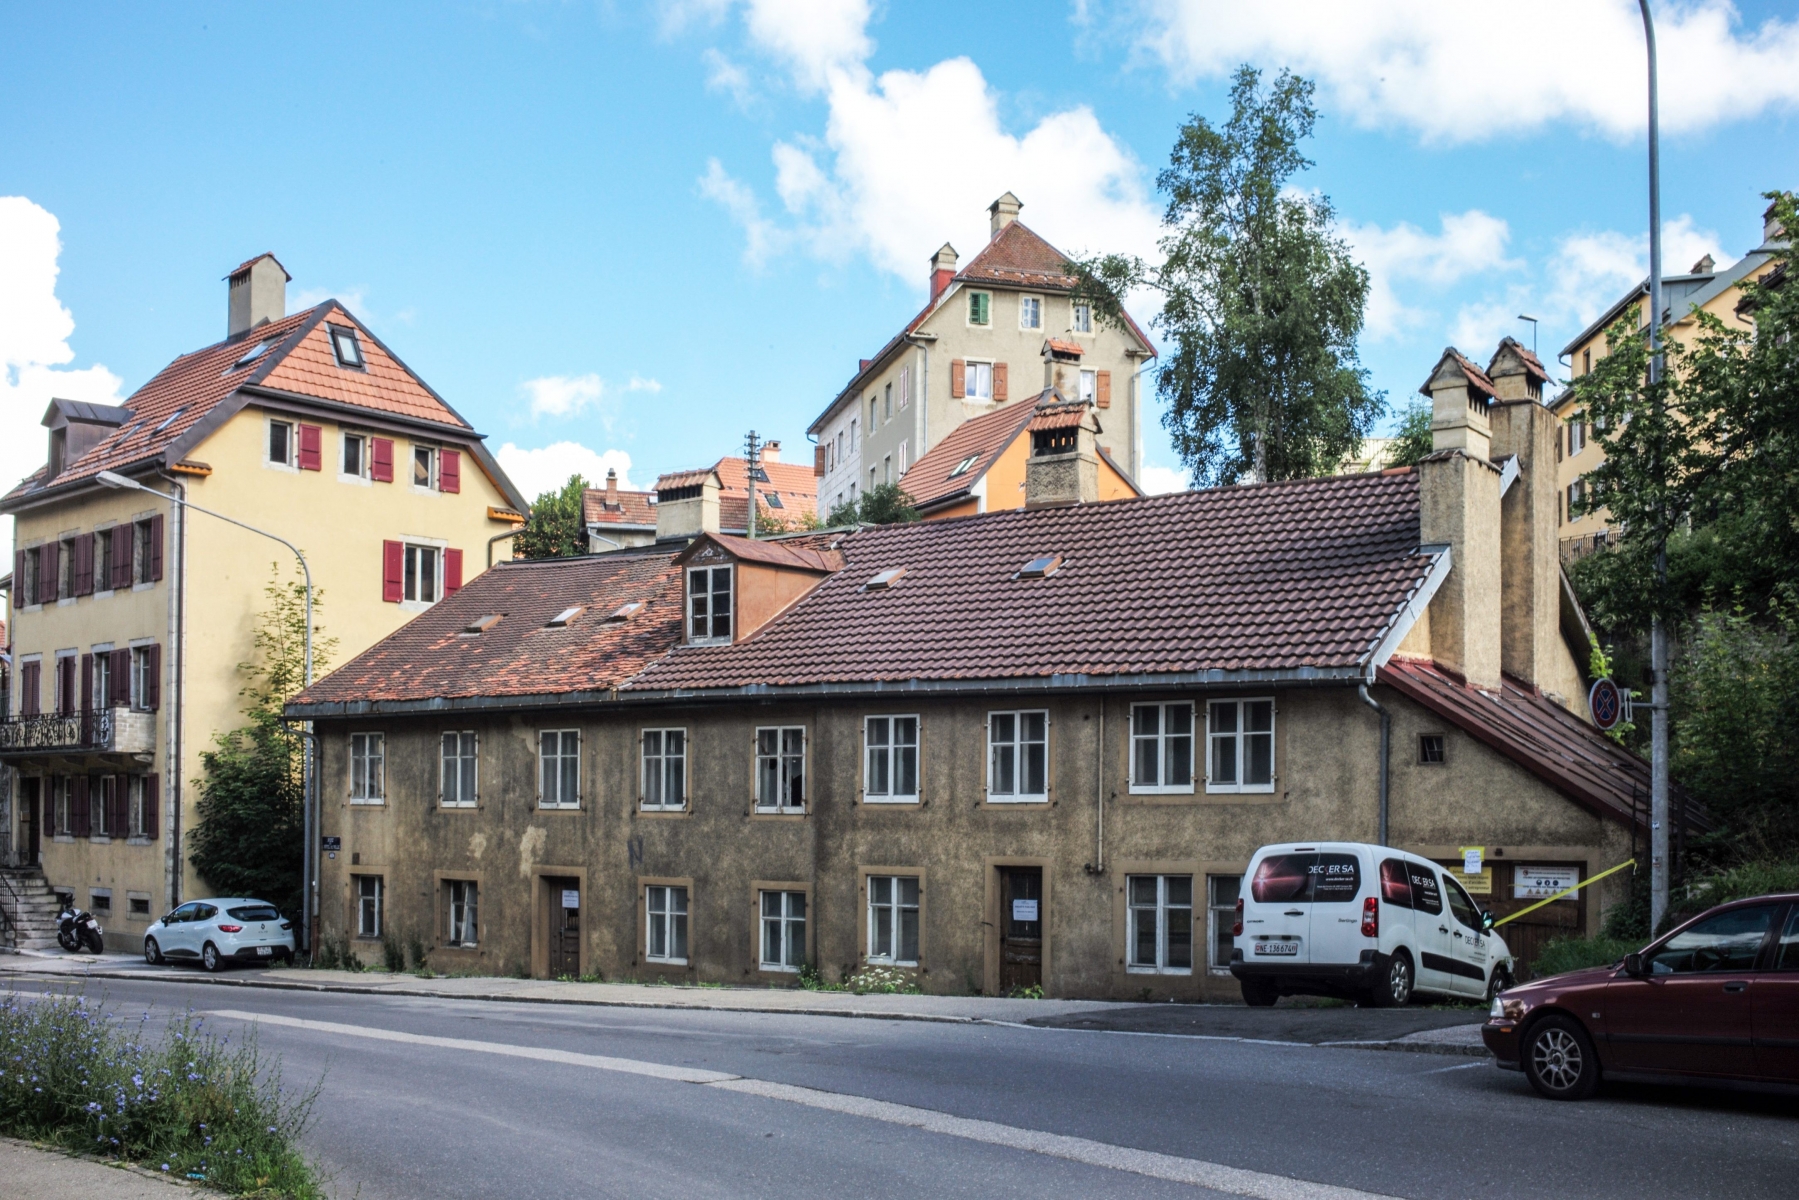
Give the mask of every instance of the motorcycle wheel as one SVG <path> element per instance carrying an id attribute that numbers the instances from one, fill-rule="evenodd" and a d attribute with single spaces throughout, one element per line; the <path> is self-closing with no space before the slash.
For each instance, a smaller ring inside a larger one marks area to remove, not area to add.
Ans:
<path id="1" fill-rule="evenodd" d="M 84 930 L 83 938 L 91 952 L 95 954 L 104 954 L 104 944 L 103 937 L 98 932 L 91 930 Z"/>
<path id="2" fill-rule="evenodd" d="M 59 931 L 57 938 L 59 946 L 67 952 L 77 952 L 80 948 L 80 943 L 73 933 Z"/>

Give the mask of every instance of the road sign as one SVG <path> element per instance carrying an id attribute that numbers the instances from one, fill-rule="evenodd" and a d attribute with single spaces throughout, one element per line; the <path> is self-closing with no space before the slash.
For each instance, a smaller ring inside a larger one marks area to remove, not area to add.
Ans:
<path id="1" fill-rule="evenodd" d="M 1594 682 L 1589 693 L 1589 706 L 1595 725 L 1602 730 L 1609 731 L 1618 725 L 1623 718 L 1624 706 L 1622 692 L 1610 677 L 1602 677 Z"/>
<path id="2" fill-rule="evenodd" d="M 326 835 L 321 837 L 321 845 L 323 850 L 332 852 L 341 850 L 341 837 Z"/>

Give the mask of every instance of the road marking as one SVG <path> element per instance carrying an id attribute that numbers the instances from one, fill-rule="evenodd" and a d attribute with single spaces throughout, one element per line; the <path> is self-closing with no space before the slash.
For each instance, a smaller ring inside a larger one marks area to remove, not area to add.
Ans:
<path id="1" fill-rule="evenodd" d="M 1485 1061 L 1474 1062 L 1443 1067 L 1424 1072 L 1424 1074 L 1432 1074 L 1490 1066 L 1491 1062 Z"/>
<path id="2" fill-rule="evenodd" d="M 417 1034 L 372 1027 L 235 1010 L 212 1010 L 205 1015 L 338 1035 L 530 1059 L 697 1084 L 979 1142 L 1263 1200 L 1388 1200 L 1377 1194 L 1096 1141 L 951 1115 L 940 1111 L 724 1073 L 614 1057 L 469 1039 Z"/>

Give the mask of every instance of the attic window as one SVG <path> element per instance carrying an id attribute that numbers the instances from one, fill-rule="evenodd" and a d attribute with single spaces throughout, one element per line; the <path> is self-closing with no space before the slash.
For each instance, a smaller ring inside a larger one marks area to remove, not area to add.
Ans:
<path id="1" fill-rule="evenodd" d="M 155 427 L 154 432 L 162 432 L 181 416 L 185 409 L 177 409 Z"/>
<path id="2" fill-rule="evenodd" d="M 268 341 L 263 341 L 254 346 L 233 363 L 231 370 L 237 370 L 249 366 L 265 354 L 270 348 L 272 343 Z"/>
<path id="3" fill-rule="evenodd" d="M 778 509 L 785 507 L 778 493 L 770 492 L 763 497 L 770 507 Z"/>
<path id="4" fill-rule="evenodd" d="M 478 618 L 468 624 L 461 632 L 466 635 L 478 635 L 489 630 L 502 619 L 503 614 L 489 614 Z"/>
<path id="5" fill-rule="evenodd" d="M 629 620 L 643 610 L 646 606 L 646 601 L 634 600 L 621 605 L 606 617 L 607 622 L 621 622 Z"/>
<path id="6" fill-rule="evenodd" d="M 865 583 L 863 590 L 880 590 L 888 588 L 906 573 L 907 568 L 903 566 L 880 571 Z"/>
<path id="7" fill-rule="evenodd" d="M 759 466 L 750 471 L 750 478 L 757 482 L 765 483 L 769 482 L 769 476 L 764 468 Z"/>
<path id="8" fill-rule="evenodd" d="M 365 365 L 357 334 L 353 329 L 330 326 L 330 336 L 335 356 L 339 366 L 352 369 L 363 369 Z"/>
<path id="9" fill-rule="evenodd" d="M 546 623 L 547 628 L 560 628 L 568 626 L 584 610 L 584 606 L 572 606 L 559 612 Z"/>
<path id="10" fill-rule="evenodd" d="M 1063 558 L 1060 554 L 1038 556 L 1025 564 L 1019 571 L 1017 577 L 1022 578 L 1043 578 L 1055 573 L 1062 564 Z"/>
<path id="11" fill-rule="evenodd" d="M 960 461 L 947 477 L 952 479 L 961 476 L 971 469 L 980 458 L 980 453 L 969 455 Z"/>

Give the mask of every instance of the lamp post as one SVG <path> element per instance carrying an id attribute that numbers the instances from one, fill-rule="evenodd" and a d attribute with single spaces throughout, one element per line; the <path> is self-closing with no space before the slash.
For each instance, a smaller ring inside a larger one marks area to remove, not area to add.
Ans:
<path id="1" fill-rule="evenodd" d="M 142 491 L 188 509 L 205 514 L 278 542 L 295 554 L 303 571 L 305 620 L 304 641 L 304 684 L 310 686 L 313 677 L 312 628 L 312 606 L 313 588 L 308 564 L 299 548 L 282 537 L 170 494 L 153 489 L 138 481 L 111 471 L 101 471 L 96 478 L 102 486 L 113 489 Z M 309 736 L 303 754 L 303 823 L 305 843 L 303 849 L 303 896 L 300 944 L 310 950 L 311 917 L 313 884 L 314 817 L 311 792 L 312 770 L 312 744 Z M 178 771 L 181 767 L 177 762 L 171 768 Z"/>
<path id="2" fill-rule="evenodd" d="M 1526 314 L 1518 314 L 1517 320 L 1528 322 L 1532 325 L 1533 339 L 1531 348 L 1533 356 L 1538 353 L 1537 341 L 1538 319 L 1533 316 Z"/>

